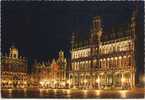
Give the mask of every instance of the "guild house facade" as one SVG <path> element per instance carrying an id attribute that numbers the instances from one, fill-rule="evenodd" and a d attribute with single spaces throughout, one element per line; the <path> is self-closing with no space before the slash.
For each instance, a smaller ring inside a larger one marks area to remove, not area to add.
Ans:
<path id="1" fill-rule="evenodd" d="M 24 57 L 20 56 L 19 57 L 19 53 L 18 49 L 13 46 L 9 49 L 9 53 L 8 55 L 6 54 L 2 56 L 1 61 L 1 84 L 2 88 L 10 88 L 8 89 L 15 88 L 26 88 L 27 86 L 27 78 L 28 80 L 27 75 L 28 77 L 27 70 L 27 61 Z"/>
<path id="2" fill-rule="evenodd" d="M 135 60 L 135 45 L 136 23 L 136 16 L 137 11 L 134 11 L 132 16 L 131 17 L 129 23 L 128 21 L 127 29 L 118 34 L 118 36 L 113 34 L 113 33 L 109 34 L 105 34 L 103 31 L 101 23 L 101 17 L 99 16 L 94 17 L 92 21 L 92 28 L 90 32 L 90 37 L 87 42 L 85 42 L 80 45 L 76 37 L 76 33 L 73 33 L 72 38 L 71 60 L 71 69 L 69 73 L 70 88 L 91 89 L 93 88 L 98 89 L 127 89 L 135 87 L 135 75 L 136 71 Z M 107 35 L 111 35 L 111 38 L 110 36 L 107 40 Z"/>
<path id="3" fill-rule="evenodd" d="M 64 52 L 61 50 L 59 53 L 59 55 L 57 59 L 53 59 L 51 63 L 48 61 L 49 62 L 45 62 L 39 63 L 41 62 L 35 62 L 34 66 L 33 64 L 33 69 L 31 77 L 31 83 L 33 84 L 32 86 L 36 85 L 41 88 L 65 88 L 66 83 L 67 79 L 66 74 L 66 70 L 67 62 L 65 57 L 64 56 Z"/>

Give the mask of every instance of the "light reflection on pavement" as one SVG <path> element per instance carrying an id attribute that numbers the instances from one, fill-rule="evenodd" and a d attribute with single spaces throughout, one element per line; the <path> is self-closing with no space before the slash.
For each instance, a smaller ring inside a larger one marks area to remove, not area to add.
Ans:
<path id="1" fill-rule="evenodd" d="M 5 98 L 144 98 L 144 89 L 142 88 L 138 89 L 128 90 L 86 90 L 70 89 L 34 89 L 36 90 L 32 89 L 15 90 L 9 89 L 2 90 L 2 97 Z"/>

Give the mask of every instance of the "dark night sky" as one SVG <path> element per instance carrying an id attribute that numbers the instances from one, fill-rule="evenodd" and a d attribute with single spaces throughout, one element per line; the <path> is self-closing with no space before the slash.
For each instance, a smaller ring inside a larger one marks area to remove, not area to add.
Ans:
<path id="1" fill-rule="evenodd" d="M 2 2 L 1 10 L 2 16 L 2 31 L 2 52 L 7 52 L 9 47 L 14 43 L 16 47 L 20 48 L 20 54 L 28 58 L 30 62 L 35 59 L 42 60 L 52 60 L 52 58 L 56 57 L 57 54 L 60 49 L 64 50 L 67 57 L 69 56 L 69 52 L 71 36 L 72 32 L 77 32 L 80 36 L 84 37 L 89 35 L 88 32 L 89 32 L 91 23 L 92 17 L 98 15 L 102 17 L 103 30 L 107 33 L 111 30 L 112 26 L 116 26 L 120 24 L 126 23 L 127 19 L 128 20 L 132 13 L 133 6 L 133 2 Z M 141 26 L 140 27 L 141 33 L 137 34 L 138 44 L 138 50 L 136 51 L 141 52 L 137 54 L 139 67 L 140 71 L 141 65 L 143 69 L 143 11 L 143 2 L 139 2 L 139 13 Z"/>

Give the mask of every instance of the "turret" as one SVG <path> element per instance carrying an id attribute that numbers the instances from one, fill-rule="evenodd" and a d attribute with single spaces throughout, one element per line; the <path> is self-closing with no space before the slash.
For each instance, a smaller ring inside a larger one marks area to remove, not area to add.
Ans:
<path id="1" fill-rule="evenodd" d="M 101 39 L 102 33 L 101 20 L 100 16 L 97 16 L 93 18 L 93 22 L 91 23 L 93 23 L 91 31 L 90 30 L 91 36 L 91 42 L 95 43 L 96 45 L 96 41 L 98 43 L 102 42 L 100 41 Z"/>
<path id="2" fill-rule="evenodd" d="M 75 37 L 76 39 L 75 34 L 73 31 L 72 36 L 72 40 L 71 41 L 72 49 L 73 49 L 75 45 Z"/>
<path id="3" fill-rule="evenodd" d="M 60 59 L 64 59 L 64 53 L 61 49 L 59 52 L 59 57 Z"/>
<path id="4" fill-rule="evenodd" d="M 56 63 L 55 59 L 53 59 L 51 64 L 54 65 L 52 64 L 56 64 Z"/>
<path id="5" fill-rule="evenodd" d="M 18 59 L 18 49 L 14 47 L 16 46 L 13 45 L 12 46 L 9 50 L 9 57 L 10 57 L 14 59 Z"/>
<path id="6" fill-rule="evenodd" d="M 97 16 L 93 18 L 93 31 L 96 36 L 97 36 L 97 40 L 99 40 L 99 42 L 102 35 L 102 29 L 101 24 L 101 20 L 100 16 Z"/>
<path id="7" fill-rule="evenodd" d="M 130 31 L 130 33 L 134 39 L 135 37 L 135 36 L 137 29 L 136 31 L 137 25 L 136 20 L 137 20 L 136 16 L 137 18 L 137 9 L 135 9 L 135 12 L 134 10 L 131 18 Z"/>
<path id="8" fill-rule="evenodd" d="M 60 50 L 58 59 L 57 60 L 57 64 L 63 69 L 67 68 L 66 67 L 67 62 L 65 57 L 64 56 L 64 52 L 61 50 Z"/>

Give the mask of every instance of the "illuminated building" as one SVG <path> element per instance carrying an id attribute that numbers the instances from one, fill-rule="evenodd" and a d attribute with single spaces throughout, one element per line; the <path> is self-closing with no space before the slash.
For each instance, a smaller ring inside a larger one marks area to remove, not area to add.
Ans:
<path id="1" fill-rule="evenodd" d="M 66 82 L 67 80 L 66 75 L 67 71 L 66 73 L 67 62 L 65 57 L 64 56 L 64 52 L 61 50 L 60 49 L 58 60 L 57 58 L 57 63 L 59 67 L 59 77 L 58 75 L 59 80 L 60 84 L 61 82 L 60 87 L 65 87 Z"/>
<path id="2" fill-rule="evenodd" d="M 33 85 L 35 82 L 39 87 L 46 88 L 64 88 L 66 83 L 66 64 L 67 66 L 66 58 L 64 58 L 64 53 L 65 52 L 61 51 L 59 52 L 59 56 L 57 60 L 53 59 L 51 65 L 49 62 L 43 63 L 45 62 L 40 63 L 36 62 L 35 63 L 33 66 L 33 72 L 31 76 L 33 81 Z"/>
<path id="3" fill-rule="evenodd" d="M 51 67 L 51 71 L 52 75 L 51 73 L 53 87 L 54 88 L 58 87 L 59 83 L 59 66 L 56 62 L 54 58 L 52 61 Z"/>
<path id="4" fill-rule="evenodd" d="M 2 88 L 23 88 L 27 87 L 27 61 L 24 57 L 20 56 L 19 58 L 19 54 L 18 49 L 13 46 L 9 49 L 9 55 L 5 54 L 6 55 L 2 56 L 1 67 L 1 84 Z"/>
<path id="5" fill-rule="evenodd" d="M 51 69 L 49 61 L 47 62 L 42 62 L 42 63 L 35 61 L 34 65 L 33 66 L 33 70 L 31 76 L 31 83 L 33 88 L 33 86 L 42 87 L 48 87 L 48 84 L 46 84 L 48 80 L 49 80 L 52 78 L 50 77 L 51 73 Z"/>
<path id="6" fill-rule="evenodd" d="M 119 34 L 118 36 L 114 36 L 114 32 L 113 34 L 107 34 L 112 36 L 106 40 L 107 35 L 103 32 L 101 25 L 101 20 L 100 16 L 97 16 L 93 18 L 93 22 L 92 28 L 90 32 L 90 37 L 87 42 L 82 43 L 80 44 L 76 38 L 76 34 L 74 33 L 73 32 L 72 39 L 71 62 L 71 70 L 69 75 L 70 85 L 71 88 L 77 88 L 90 89 L 94 88 L 98 89 L 117 88 L 122 88 L 120 89 L 129 88 L 134 88 L 135 86 L 135 75 L 136 71 L 135 58 L 135 44 L 136 24 L 136 11 L 135 11 L 132 16 L 128 26 L 127 25 L 127 30 L 121 32 L 126 34 L 124 35 L 120 35 L 122 33 L 116 33 Z"/>

